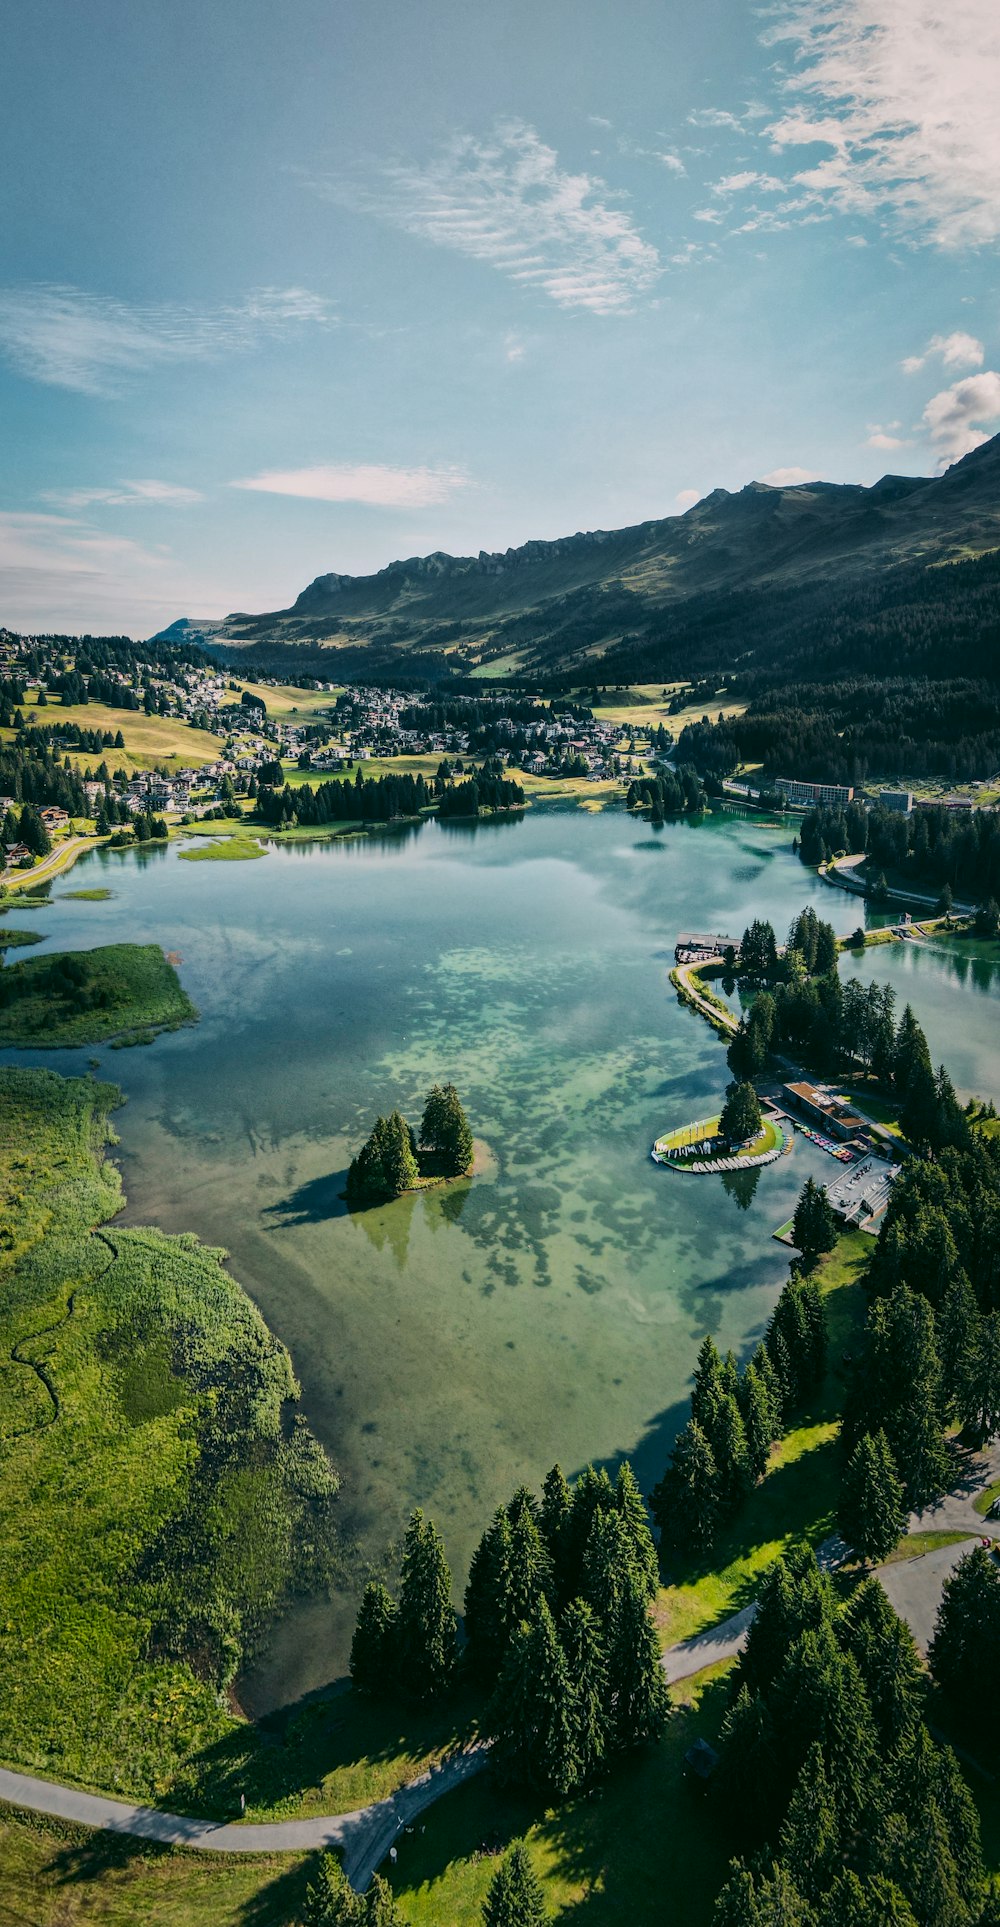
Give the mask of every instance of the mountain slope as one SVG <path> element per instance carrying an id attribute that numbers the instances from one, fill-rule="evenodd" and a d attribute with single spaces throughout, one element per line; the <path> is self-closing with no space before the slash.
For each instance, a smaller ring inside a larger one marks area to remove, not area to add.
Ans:
<path id="1" fill-rule="evenodd" d="M 596 656 L 668 648 L 665 633 L 699 613 L 725 605 L 738 627 L 738 607 L 773 599 L 777 606 L 804 599 L 830 606 L 875 582 L 926 574 L 928 566 L 967 559 L 1000 549 L 1000 436 L 934 478 L 887 476 L 872 487 L 816 483 L 781 488 L 753 482 L 736 494 L 718 489 L 685 513 L 615 531 L 578 534 L 556 541 L 532 541 L 505 552 L 458 558 L 440 553 L 395 562 L 372 576 L 319 575 L 289 609 L 259 616 L 240 614 L 197 629 L 228 654 L 249 649 L 261 661 L 287 647 L 319 655 L 326 673 L 356 675 L 366 670 L 440 676 L 496 664 L 501 671 L 590 674 Z"/>

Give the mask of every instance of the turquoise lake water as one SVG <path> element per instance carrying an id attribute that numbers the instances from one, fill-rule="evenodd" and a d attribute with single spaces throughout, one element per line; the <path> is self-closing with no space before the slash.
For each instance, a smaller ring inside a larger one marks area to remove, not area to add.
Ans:
<path id="1" fill-rule="evenodd" d="M 130 1220 L 191 1231 L 231 1252 L 233 1269 L 291 1351 L 309 1417 L 342 1475 L 341 1519 L 354 1574 L 387 1561 L 414 1504 L 421 1503 L 442 1527 L 460 1594 L 471 1550 L 492 1510 L 522 1479 L 536 1485 L 557 1457 L 567 1471 L 629 1455 L 645 1490 L 658 1478 L 685 1408 L 692 1358 L 705 1331 L 740 1351 L 756 1340 L 787 1273 L 787 1253 L 769 1234 L 788 1217 L 806 1176 L 828 1177 L 829 1160 L 799 1137 L 792 1157 L 739 1179 L 683 1177 L 652 1165 L 649 1148 L 660 1131 L 718 1108 L 728 1076 L 722 1043 L 678 1002 L 666 979 L 678 931 L 691 927 L 739 932 L 753 915 L 770 916 L 780 934 L 808 900 L 844 933 L 858 923 L 858 901 L 820 884 L 791 854 L 789 829 L 723 816 L 656 829 L 624 814 L 548 806 L 493 825 L 427 825 L 378 838 L 275 847 L 259 862 L 184 863 L 176 845 L 150 854 L 100 852 L 79 864 L 31 918 L 51 949 L 121 940 L 154 941 L 181 957 L 180 976 L 202 1015 L 198 1026 L 126 1052 L 15 1054 L 78 1074 L 97 1054 L 100 1074 L 121 1084 L 129 1102 L 116 1118 Z M 351 1215 L 341 1201 L 346 1166 L 378 1111 L 397 1105 L 416 1122 L 429 1083 L 452 1078 L 491 1157 L 483 1177 Z M 961 1085 L 1000 1097 L 996 972 L 986 960 L 963 971 L 948 947 L 885 946 L 846 966 L 892 975 Z M 326 1681 L 343 1669 L 355 1598 L 348 1594 L 293 1611 L 247 1684 L 248 1703 L 261 1709 Z M 108 902 L 70 901 L 67 891 L 108 885 Z"/>

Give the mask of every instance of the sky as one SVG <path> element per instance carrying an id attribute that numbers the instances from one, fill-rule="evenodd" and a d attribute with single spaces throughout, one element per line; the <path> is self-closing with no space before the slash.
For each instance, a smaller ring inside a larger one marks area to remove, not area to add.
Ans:
<path id="1" fill-rule="evenodd" d="M 93 0 L 37 0 L 8 14 L 0 168 L 0 622 L 29 631 L 151 634 L 172 619 L 285 607 L 317 573 L 367 574 L 396 558 L 439 550 L 465 554 L 680 513 L 713 488 L 811 480 L 871 483 L 887 472 L 933 474 L 1000 429 L 1000 0 L 572 0 Z"/>

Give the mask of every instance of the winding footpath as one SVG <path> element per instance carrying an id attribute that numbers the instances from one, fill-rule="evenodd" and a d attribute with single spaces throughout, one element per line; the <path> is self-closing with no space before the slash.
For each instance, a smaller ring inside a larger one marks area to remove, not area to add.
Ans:
<path id="1" fill-rule="evenodd" d="M 382 1801 L 349 1813 L 266 1823 L 218 1822 L 136 1805 L 0 1768 L 0 1801 L 95 1830 L 116 1833 L 162 1845 L 227 1854 L 265 1854 L 340 1849 L 346 1874 L 356 1891 L 364 1891 L 400 1833 L 434 1802 L 483 1770 L 489 1762 L 489 1745 L 482 1741 L 452 1753 Z M 669 1648 L 661 1658 L 670 1685 L 739 1654 L 757 1606 L 753 1603 L 718 1626 Z"/>
<path id="2" fill-rule="evenodd" d="M 388 1797 L 363 1809 L 335 1815 L 266 1823 L 217 1822 L 134 1805 L 0 1767 L 0 1802 L 92 1829 L 125 1835 L 160 1845 L 228 1854 L 267 1854 L 336 1848 L 342 1852 L 345 1873 L 355 1890 L 363 1893 L 401 1832 L 438 1799 L 480 1773 L 489 1762 L 489 1743 L 481 1740 L 448 1755 Z M 966 1535 L 960 1542 L 878 1570 L 896 1610 L 909 1624 L 924 1650 L 943 1584 L 958 1558 L 983 1533 L 984 1521 L 973 1505 L 977 1495 L 1000 1477 L 1000 1441 L 968 1458 L 961 1484 L 932 1507 L 910 1516 L 909 1533 L 950 1532 Z M 721 1623 L 668 1648 L 660 1659 L 669 1684 L 676 1684 L 712 1666 L 738 1657 L 758 1607 L 752 1602 Z M 839 1564 L 847 1550 L 835 1536 L 818 1548 L 817 1556 L 824 1569 Z"/>

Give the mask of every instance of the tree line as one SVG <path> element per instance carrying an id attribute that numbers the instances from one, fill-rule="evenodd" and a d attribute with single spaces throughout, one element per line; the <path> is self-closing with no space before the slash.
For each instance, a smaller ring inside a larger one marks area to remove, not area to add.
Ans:
<path id="1" fill-rule="evenodd" d="M 686 812 L 699 812 L 705 808 L 707 799 L 704 787 L 695 769 L 689 765 L 678 765 L 677 770 L 666 769 L 656 775 L 634 778 L 629 784 L 626 801 L 628 809 L 650 809 L 655 818 Z"/>
<path id="2" fill-rule="evenodd" d="M 1000 819 L 995 812 L 983 810 L 953 811 L 937 806 L 915 809 L 910 816 L 878 807 L 868 811 L 858 804 L 843 809 L 825 808 L 810 811 L 803 820 L 799 834 L 799 854 L 810 866 L 825 861 L 836 852 L 866 853 L 872 869 L 890 870 L 903 885 L 947 887 L 963 897 L 981 900 L 1000 898 Z"/>

